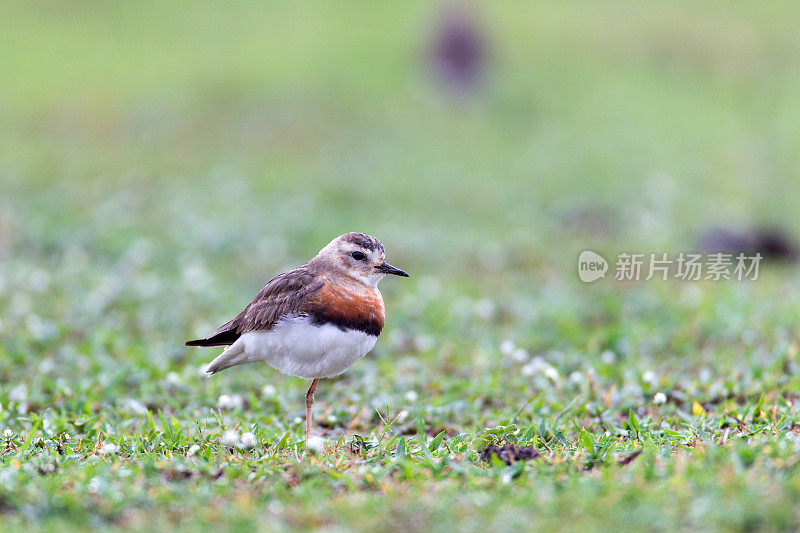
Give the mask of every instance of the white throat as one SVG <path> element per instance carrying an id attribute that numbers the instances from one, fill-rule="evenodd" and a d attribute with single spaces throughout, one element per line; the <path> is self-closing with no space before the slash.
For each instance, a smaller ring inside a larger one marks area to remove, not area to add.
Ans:
<path id="1" fill-rule="evenodd" d="M 351 276 L 366 285 L 372 287 L 376 287 L 379 281 L 380 281 L 384 278 L 386 274 L 381 272 L 376 272 L 366 275 L 355 273 L 351 273 Z"/>

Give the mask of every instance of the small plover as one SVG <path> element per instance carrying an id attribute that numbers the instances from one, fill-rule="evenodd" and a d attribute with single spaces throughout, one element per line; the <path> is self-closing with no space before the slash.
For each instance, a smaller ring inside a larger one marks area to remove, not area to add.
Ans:
<path id="1" fill-rule="evenodd" d="M 409 277 L 406 272 L 387 263 L 383 244 L 372 236 L 353 232 L 336 237 L 312 259 L 298 268 L 279 275 L 268 282 L 242 312 L 205 338 L 186 342 L 186 346 L 229 346 L 205 368 L 209 376 L 230 367 L 251 362 L 264 362 L 282 373 L 312 380 L 305 397 L 306 409 L 306 440 L 310 434 L 312 422 L 311 411 L 318 380 L 341 374 L 373 348 L 384 325 L 385 313 L 383 299 L 376 285 L 387 274 Z"/>

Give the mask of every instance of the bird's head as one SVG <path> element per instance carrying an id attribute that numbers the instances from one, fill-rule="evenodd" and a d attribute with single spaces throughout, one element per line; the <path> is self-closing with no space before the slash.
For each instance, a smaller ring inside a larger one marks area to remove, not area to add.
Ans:
<path id="1" fill-rule="evenodd" d="M 334 272 L 339 275 L 347 276 L 367 285 L 374 286 L 387 274 L 392 274 L 405 277 L 409 276 L 406 272 L 389 264 L 385 260 L 385 249 L 381 242 L 374 237 L 361 233 L 352 232 L 341 235 L 333 240 L 321 250 L 313 260 L 325 268 Z"/>

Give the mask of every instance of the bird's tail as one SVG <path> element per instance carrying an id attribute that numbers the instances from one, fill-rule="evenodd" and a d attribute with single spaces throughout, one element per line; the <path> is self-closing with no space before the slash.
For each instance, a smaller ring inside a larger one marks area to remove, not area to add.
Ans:
<path id="1" fill-rule="evenodd" d="M 241 341 L 237 341 L 229 347 L 213 360 L 207 367 L 205 371 L 209 376 L 227 368 L 256 361 L 255 359 L 245 353 L 244 349 L 244 345 Z"/>

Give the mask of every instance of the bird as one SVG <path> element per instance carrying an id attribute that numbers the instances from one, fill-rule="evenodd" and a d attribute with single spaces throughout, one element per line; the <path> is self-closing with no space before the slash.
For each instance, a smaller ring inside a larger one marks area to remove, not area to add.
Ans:
<path id="1" fill-rule="evenodd" d="M 204 371 L 210 376 L 230 367 L 255 362 L 263 362 L 284 374 L 312 380 L 305 396 L 306 414 L 306 443 L 311 433 L 314 396 L 319 380 L 339 375 L 372 350 L 384 326 L 385 310 L 383 298 L 376 285 L 387 275 L 409 277 L 408 273 L 386 262 L 384 246 L 379 239 L 363 233 L 351 232 L 337 237 L 321 249 L 318 254 L 302 266 L 274 277 L 264 286 L 242 312 L 204 338 L 186 341 L 184 345 L 205 347 L 228 346 Z"/>

